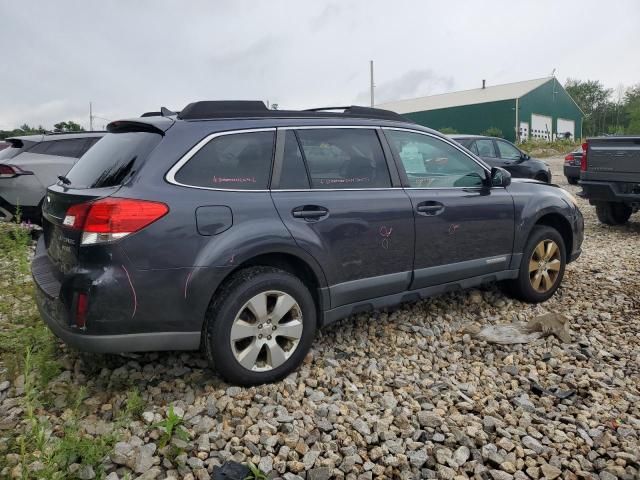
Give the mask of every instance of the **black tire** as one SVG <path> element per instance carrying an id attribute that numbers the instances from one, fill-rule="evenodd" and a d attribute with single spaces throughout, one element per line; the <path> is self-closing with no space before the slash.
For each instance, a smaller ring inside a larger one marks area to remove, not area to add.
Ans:
<path id="1" fill-rule="evenodd" d="M 567 177 L 567 180 L 570 185 L 577 185 L 579 180 L 578 178 L 574 177 Z"/>
<path id="2" fill-rule="evenodd" d="M 505 282 L 505 291 L 511 295 L 523 301 L 530 303 L 539 303 L 548 300 L 555 292 L 561 283 L 563 277 L 566 264 L 566 249 L 564 241 L 558 231 L 551 227 L 539 225 L 533 228 L 525 247 L 519 270 L 519 274 L 517 278 Z M 546 240 L 551 240 L 558 246 L 560 259 L 560 269 L 554 282 L 552 287 L 548 290 L 544 292 L 538 291 L 532 286 L 529 269 L 529 263 L 534 250 L 539 243 Z"/>
<path id="3" fill-rule="evenodd" d="M 309 291 L 299 279 L 286 271 L 271 267 L 258 266 L 244 269 L 233 274 L 223 285 L 212 301 L 206 314 L 204 330 L 204 351 L 211 366 L 224 378 L 231 383 L 243 386 L 249 386 L 278 381 L 296 369 L 304 359 L 314 340 L 316 328 L 316 306 L 313 298 Z M 231 344 L 231 329 L 236 317 L 246 303 L 257 294 L 275 290 L 283 292 L 291 296 L 299 305 L 302 317 L 302 334 L 297 346 L 289 358 L 280 366 L 264 371 L 253 371 L 242 366 L 235 356 Z"/>
<path id="4" fill-rule="evenodd" d="M 630 206 L 617 202 L 600 202 L 596 204 L 596 213 L 598 218 L 601 223 L 612 226 L 625 224 L 629 219 L 632 213 L 632 209 Z"/>
<path id="5" fill-rule="evenodd" d="M 546 174 L 542 173 L 539 173 L 535 175 L 534 179 L 548 184 L 549 180 Z"/>

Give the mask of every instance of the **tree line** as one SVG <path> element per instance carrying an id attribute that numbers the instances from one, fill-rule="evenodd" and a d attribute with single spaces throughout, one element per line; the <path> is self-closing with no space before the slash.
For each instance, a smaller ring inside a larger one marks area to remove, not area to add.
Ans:
<path id="1" fill-rule="evenodd" d="M 64 121 L 54 124 L 54 129 L 53 131 L 46 129 L 41 125 L 37 126 L 37 127 L 26 124 L 12 130 L 0 130 L 0 140 L 16 136 L 20 136 L 38 134 L 42 134 L 56 132 L 81 132 L 86 130 L 81 125 L 73 121 Z"/>
<path id="2" fill-rule="evenodd" d="M 568 79 L 564 87 L 585 114 L 583 125 L 583 136 L 590 136 L 614 134 L 640 135 L 640 83 L 628 88 L 621 86 L 616 89 L 606 88 L 600 81 L 592 80 L 586 80 Z"/>

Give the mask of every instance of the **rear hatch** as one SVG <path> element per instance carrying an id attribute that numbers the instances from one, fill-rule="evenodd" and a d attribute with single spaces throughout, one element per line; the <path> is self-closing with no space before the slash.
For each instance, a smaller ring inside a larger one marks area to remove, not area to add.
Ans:
<path id="1" fill-rule="evenodd" d="M 586 167 L 583 179 L 610 181 L 625 181 L 636 182 L 640 181 L 640 137 L 603 137 L 588 139 L 588 147 Z"/>
<path id="2" fill-rule="evenodd" d="M 104 137 L 91 148 L 60 182 L 49 187 L 43 203 L 43 220 L 44 240 L 49 259 L 60 273 L 65 274 L 84 261 L 94 262 L 103 260 L 99 250 L 94 248 L 91 255 L 82 255 L 82 228 L 77 228 L 83 208 L 89 203 L 112 196 L 125 184 L 135 176 L 141 165 L 162 139 L 162 134 L 148 131 L 125 131 L 118 133 L 110 133 Z"/>

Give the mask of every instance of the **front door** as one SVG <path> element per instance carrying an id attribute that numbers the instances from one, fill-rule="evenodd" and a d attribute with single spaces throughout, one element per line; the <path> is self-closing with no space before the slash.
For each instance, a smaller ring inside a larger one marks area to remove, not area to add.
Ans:
<path id="1" fill-rule="evenodd" d="M 283 221 L 300 247 L 313 256 L 323 268 L 329 285 L 332 308 L 366 299 L 402 292 L 408 288 L 411 280 L 414 245 L 414 226 L 411 202 L 399 184 L 394 187 L 377 130 L 373 128 L 303 128 L 280 131 L 278 137 L 285 147 L 277 149 L 281 158 L 276 160 L 272 198 Z"/>
<path id="2" fill-rule="evenodd" d="M 384 129 L 399 167 L 414 210 L 416 234 L 413 289 L 426 287 L 484 275 L 508 269 L 512 254 L 514 234 L 514 209 L 512 197 L 504 188 L 489 188 L 485 185 L 486 169 L 459 147 L 432 134 L 398 129 Z"/>

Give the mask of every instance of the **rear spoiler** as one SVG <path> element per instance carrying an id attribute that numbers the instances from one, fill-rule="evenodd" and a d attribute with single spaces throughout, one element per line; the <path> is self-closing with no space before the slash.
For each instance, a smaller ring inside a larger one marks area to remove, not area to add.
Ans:
<path id="1" fill-rule="evenodd" d="M 148 117 L 113 121 L 107 125 L 107 132 L 112 133 L 143 132 L 155 133 L 163 135 L 165 131 L 169 129 L 175 122 L 175 120 L 167 117 L 159 116 L 150 116 Z"/>

